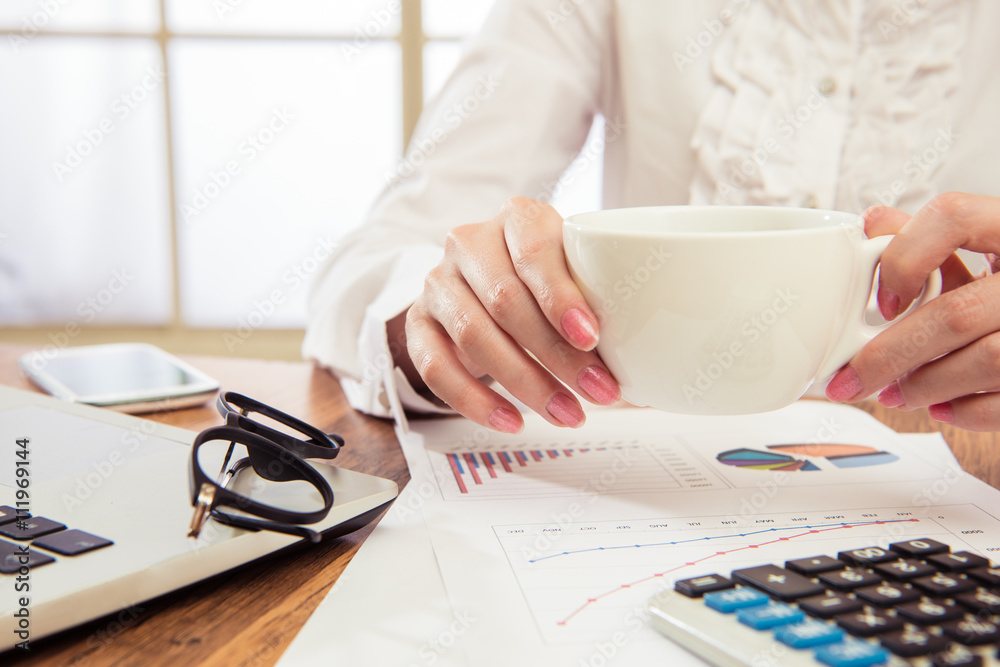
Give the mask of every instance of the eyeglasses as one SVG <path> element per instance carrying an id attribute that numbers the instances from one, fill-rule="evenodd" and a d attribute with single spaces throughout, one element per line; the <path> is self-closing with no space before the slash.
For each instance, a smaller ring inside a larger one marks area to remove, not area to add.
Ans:
<path id="1" fill-rule="evenodd" d="M 234 392 L 225 392 L 218 397 L 217 408 L 227 422 L 225 426 L 210 427 L 199 433 L 193 442 L 189 472 L 189 486 L 194 513 L 187 536 L 197 538 L 209 516 L 224 524 L 254 530 L 266 530 L 301 536 L 319 543 L 321 534 L 304 526 L 323 520 L 333 506 L 334 494 L 328 482 L 306 459 L 334 459 L 344 445 L 344 439 L 335 434 L 326 434 L 311 425 L 248 397 Z M 214 482 L 204 470 L 217 468 L 219 472 Z M 245 451 L 247 456 L 235 457 L 237 451 Z M 274 422 L 274 427 L 261 421 Z"/>

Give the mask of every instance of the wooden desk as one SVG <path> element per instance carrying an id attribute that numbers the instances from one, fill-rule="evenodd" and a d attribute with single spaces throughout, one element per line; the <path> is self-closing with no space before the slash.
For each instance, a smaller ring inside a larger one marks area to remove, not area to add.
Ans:
<path id="1" fill-rule="evenodd" d="M 0 663 L 7 665 L 72 665 L 80 667 L 103 665 L 207 665 L 258 667 L 274 664 L 330 589 L 375 524 L 350 535 L 311 547 L 301 548 L 245 566 L 137 606 L 132 612 L 110 616 L 44 639 L 32 640 L 30 655 L 15 651 L 0 654 Z M 271 362 L 255 360 L 189 356 L 184 359 L 221 381 L 222 387 L 247 394 L 325 429 L 343 435 L 347 445 L 336 461 L 339 466 L 395 480 L 401 490 L 410 477 L 390 423 L 358 414 L 348 406 L 339 385 L 329 374 L 306 363 Z M 151 419 L 193 430 L 223 423 L 214 406 L 150 415 Z M 26 348 L 0 345 L 0 384 L 28 389 L 34 388 L 20 373 L 15 360 Z"/>
<path id="2" fill-rule="evenodd" d="M 134 612 L 105 618 L 45 639 L 32 641 L 32 654 L 5 653 L 2 657 L 6 665 L 122 665 L 193 664 L 262 666 L 274 664 L 323 598 L 371 530 L 370 526 L 347 537 L 260 561 L 143 604 Z M 326 429 L 342 434 L 349 445 L 337 460 L 344 467 L 392 479 L 402 487 L 410 478 L 390 424 L 355 413 L 348 405 L 336 380 L 308 364 L 191 356 L 186 360 L 220 380 L 222 387 L 243 392 Z M 942 431 L 966 470 L 1000 489 L 1000 451 L 996 433 L 969 433 L 932 421 L 924 411 L 906 413 L 883 408 L 872 400 L 860 406 L 899 432 Z M 196 431 L 222 421 L 213 408 L 201 408 L 153 415 L 156 420 Z M 25 349 L 0 344 L 0 384 L 32 389 L 17 369 L 15 359 Z"/>

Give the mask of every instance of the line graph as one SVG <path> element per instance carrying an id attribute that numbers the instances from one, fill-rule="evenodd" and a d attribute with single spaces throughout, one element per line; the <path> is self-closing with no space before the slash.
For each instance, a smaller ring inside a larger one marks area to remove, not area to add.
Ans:
<path id="1" fill-rule="evenodd" d="M 967 549 L 988 555 L 989 550 L 1000 550 L 1000 521 L 975 505 L 955 505 L 918 511 L 913 508 L 882 508 L 863 510 L 769 514 L 750 517 L 715 516 L 580 523 L 561 527 L 541 524 L 493 526 L 539 631 L 548 643 L 582 642 L 610 627 L 621 627 L 628 618 L 644 618 L 647 602 L 660 591 L 672 589 L 675 580 L 713 573 L 726 574 L 733 569 L 768 563 L 782 564 L 789 559 L 836 553 L 840 551 L 926 537 L 946 542 L 956 550 Z"/>

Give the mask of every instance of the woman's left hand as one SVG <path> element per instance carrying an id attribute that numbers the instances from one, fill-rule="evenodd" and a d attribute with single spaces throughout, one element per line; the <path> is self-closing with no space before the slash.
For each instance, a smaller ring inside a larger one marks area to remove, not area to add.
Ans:
<path id="1" fill-rule="evenodd" d="M 882 405 L 904 409 L 928 408 L 931 418 L 973 431 L 1000 430 L 1000 275 L 972 276 L 954 252 L 959 248 L 987 254 L 993 261 L 1000 252 L 1000 197 L 950 192 L 937 196 L 912 217 L 902 211 L 878 205 L 864 212 L 866 234 L 870 237 L 896 234 L 882 256 L 877 301 L 884 318 L 892 320 L 916 298 L 929 275 L 940 267 L 943 280 L 942 294 L 880 333 L 834 376 L 826 390 L 828 399 L 839 402 L 858 401 L 881 389 L 878 399 Z"/>

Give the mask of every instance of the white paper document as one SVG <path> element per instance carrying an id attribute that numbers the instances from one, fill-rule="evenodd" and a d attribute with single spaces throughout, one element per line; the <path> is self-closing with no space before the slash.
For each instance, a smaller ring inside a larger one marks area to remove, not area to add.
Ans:
<path id="1" fill-rule="evenodd" d="M 741 417 L 687 417 L 640 409 L 594 410 L 581 430 L 558 429 L 530 416 L 521 435 L 497 434 L 460 418 L 412 422 L 410 432 L 399 435 L 413 479 L 346 571 L 344 578 L 296 639 L 280 664 L 344 664 L 401 665 L 556 665 L 703 664 L 648 626 L 648 600 L 680 579 L 747 566 L 927 537 L 988 556 L 1000 548 L 1000 492 L 962 472 L 941 436 L 902 436 L 857 409 L 806 400 L 779 412 Z M 346 617 L 349 633 L 337 627 Z"/>

